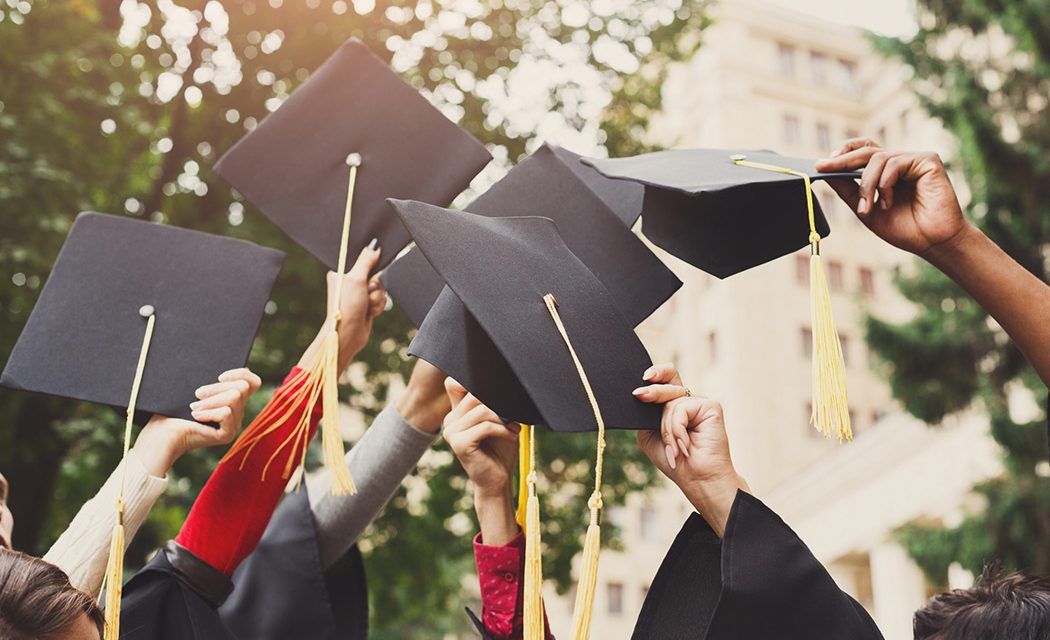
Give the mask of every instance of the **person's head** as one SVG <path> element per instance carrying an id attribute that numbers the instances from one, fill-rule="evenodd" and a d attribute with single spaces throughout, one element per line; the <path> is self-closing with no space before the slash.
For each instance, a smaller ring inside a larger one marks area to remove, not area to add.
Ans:
<path id="1" fill-rule="evenodd" d="M 913 622 L 915 640 L 983 640 L 987 638 L 1008 638 L 1012 640 L 1050 640 L 1050 579 L 1018 574 L 999 576 L 997 570 L 987 567 L 975 587 L 968 589 L 958 589 L 935 596 L 928 605 L 916 612 Z"/>
<path id="2" fill-rule="evenodd" d="M 7 505 L 8 489 L 8 484 L 5 477 L 0 472 L 0 548 L 4 548 L 11 549 L 14 523 L 13 515 Z"/>
<path id="3" fill-rule="evenodd" d="M 92 598 L 72 586 L 67 576 L 57 567 L 40 559 L 6 549 L 0 549 L 0 638 L 7 640 L 102 640 L 103 615 Z"/>

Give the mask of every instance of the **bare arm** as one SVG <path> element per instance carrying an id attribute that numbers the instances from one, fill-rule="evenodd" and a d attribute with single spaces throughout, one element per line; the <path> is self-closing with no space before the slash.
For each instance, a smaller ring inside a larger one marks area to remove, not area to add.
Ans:
<path id="1" fill-rule="evenodd" d="M 864 168 L 859 185 L 851 180 L 828 180 L 830 184 L 870 230 L 891 244 L 924 258 L 958 283 L 998 322 L 1019 347 L 1045 384 L 1050 385 L 1050 286 L 1020 265 L 965 218 L 941 159 L 934 153 L 909 153 L 886 151 L 868 138 L 850 139 L 832 158 L 817 163 L 817 169 L 824 172 Z"/>

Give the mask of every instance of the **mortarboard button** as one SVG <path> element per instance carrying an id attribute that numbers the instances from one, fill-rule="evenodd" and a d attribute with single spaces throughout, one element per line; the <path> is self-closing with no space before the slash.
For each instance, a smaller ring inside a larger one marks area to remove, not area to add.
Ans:
<path id="1" fill-rule="evenodd" d="M 151 305 L 144 305 L 139 309 L 139 313 L 143 318 L 147 318 L 150 316 L 154 315 L 155 311 L 154 307 Z"/>

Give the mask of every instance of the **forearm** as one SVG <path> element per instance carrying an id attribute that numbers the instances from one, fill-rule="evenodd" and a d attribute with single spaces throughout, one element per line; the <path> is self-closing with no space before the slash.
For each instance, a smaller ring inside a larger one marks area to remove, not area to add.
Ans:
<path id="1" fill-rule="evenodd" d="M 124 464 L 117 467 L 96 495 L 83 505 L 68 527 L 43 558 L 61 568 L 69 577 L 74 587 L 93 596 L 98 594 L 105 571 L 115 518 L 114 506 L 116 502 L 123 465 L 127 466 L 124 494 L 124 520 L 126 545 L 130 544 L 150 510 L 167 486 L 167 477 L 152 475 L 135 450 L 131 450 Z"/>
<path id="2" fill-rule="evenodd" d="M 317 530 L 322 563 L 326 568 L 338 560 L 352 545 L 387 503 L 404 479 L 414 468 L 423 454 L 434 442 L 437 434 L 423 431 L 405 419 L 394 406 L 388 406 L 377 417 L 363 437 L 346 455 L 346 461 L 359 491 L 355 496 L 330 495 L 331 473 L 324 471 L 308 479 L 309 496 Z"/>
<path id="3" fill-rule="evenodd" d="M 1050 386 L 1050 287 L 1018 263 L 972 224 L 967 223 L 965 229 L 953 240 L 937 247 L 923 256 L 962 287 L 996 320 L 1019 347 L 1044 382 Z"/>
<path id="4" fill-rule="evenodd" d="M 330 321 L 325 321 L 318 333 L 302 355 L 297 365 L 300 369 L 309 370 L 323 347 L 331 330 Z M 354 343 L 354 337 L 338 331 L 339 348 L 337 370 L 341 374 L 347 367 L 359 350 Z"/>
<path id="5" fill-rule="evenodd" d="M 175 541 L 215 568 L 229 576 L 258 543 L 287 484 L 286 469 L 295 469 L 305 448 L 314 435 L 321 416 L 319 403 L 313 407 L 299 406 L 281 407 L 287 412 L 266 436 L 259 439 L 253 447 L 218 465 L 195 502 Z M 275 392 L 270 404 L 278 403 L 292 395 L 306 381 L 292 382 L 299 370 L 293 369 L 284 383 Z M 297 432 L 300 420 L 308 410 L 310 414 L 305 434 Z"/>

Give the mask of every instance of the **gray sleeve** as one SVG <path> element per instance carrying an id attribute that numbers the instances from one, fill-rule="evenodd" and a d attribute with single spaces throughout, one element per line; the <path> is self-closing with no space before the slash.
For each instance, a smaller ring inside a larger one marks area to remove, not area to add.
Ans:
<path id="1" fill-rule="evenodd" d="M 323 471 L 307 479 L 311 509 L 316 523 L 322 564 L 327 568 L 340 558 L 354 543 L 393 495 L 403 480 L 414 468 L 423 454 L 437 439 L 438 435 L 421 431 L 406 421 L 393 405 L 388 405 L 376 418 L 365 434 L 346 455 L 346 460 L 357 487 L 357 494 L 352 496 L 330 495 L 330 472 Z"/>

